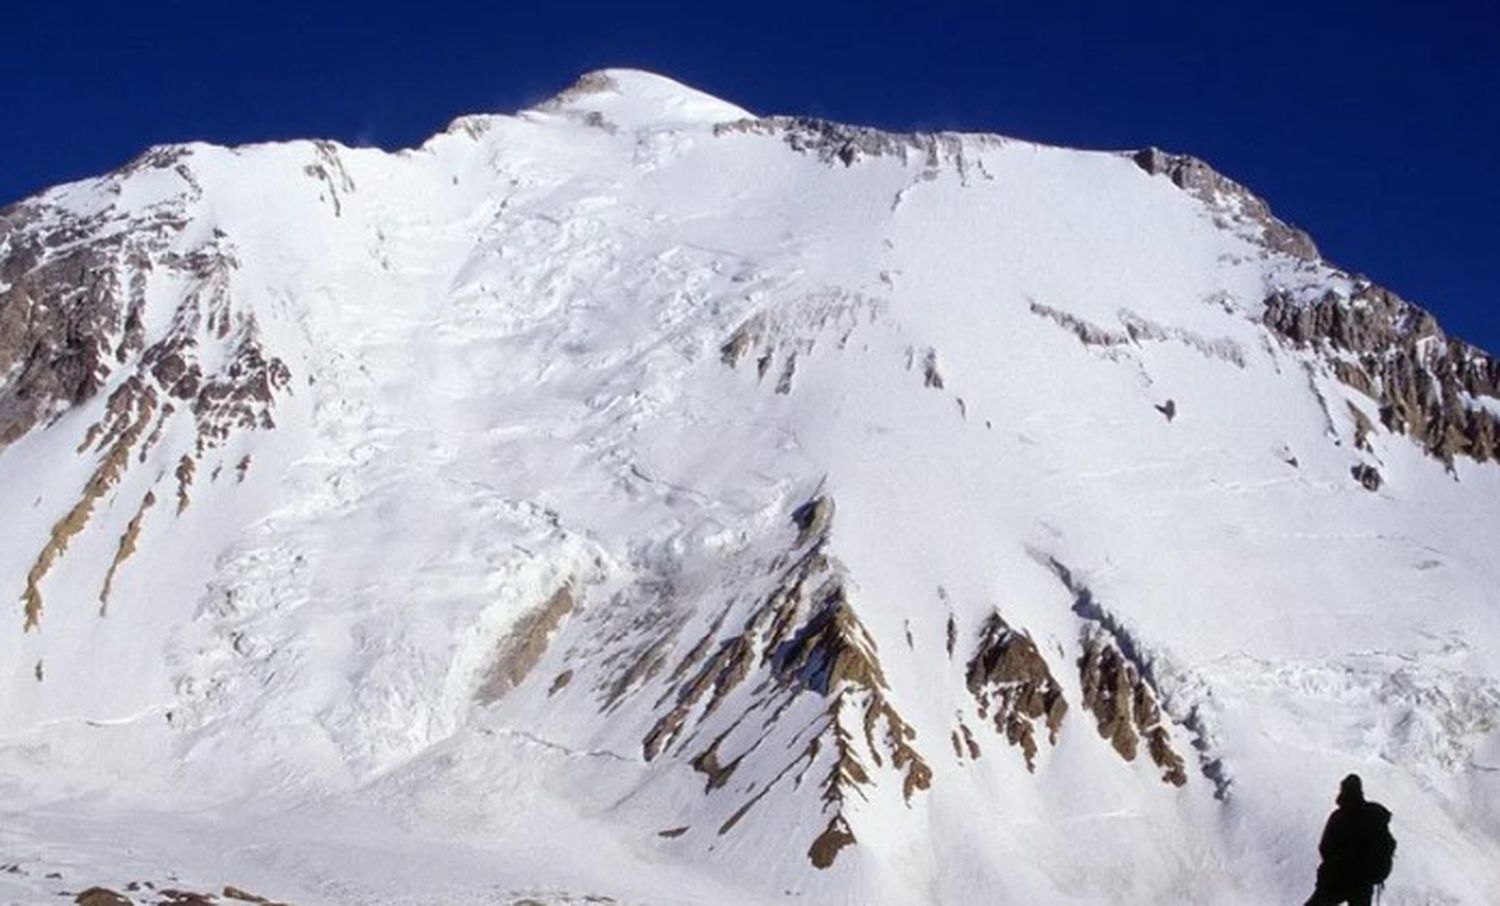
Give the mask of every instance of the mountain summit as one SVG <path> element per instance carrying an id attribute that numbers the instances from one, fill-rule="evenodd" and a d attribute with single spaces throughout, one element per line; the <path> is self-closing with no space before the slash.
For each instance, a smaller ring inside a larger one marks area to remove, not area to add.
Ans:
<path id="1" fill-rule="evenodd" d="M 516 116 L 466 116 L 418 148 L 394 154 L 324 142 L 154 148 L 113 174 L 52 189 L 0 211 L 0 575 L 9 598 L 0 632 L 0 785 L 6 804 L 0 895 L 43 903 L 96 884 L 143 903 L 152 888 L 238 885 L 296 903 L 1114 903 L 1299 901 L 1312 890 L 1316 838 L 1339 778 L 1355 769 L 1393 813 L 1400 848 L 1388 903 L 1491 903 L 1500 891 L 1500 462 L 1500 362 L 1445 333 L 1429 313 L 1330 261 L 1248 189 L 1182 154 L 1058 149 L 986 134 L 898 134 L 798 117 L 762 117 L 647 72 L 603 70 Z"/>
<path id="2" fill-rule="evenodd" d="M 586 74 L 568 89 L 540 105 L 539 110 L 579 115 L 601 126 L 606 123 L 618 128 L 631 129 L 684 127 L 696 124 L 710 125 L 753 118 L 752 114 L 732 104 L 659 75 L 631 69 L 605 69 Z"/>

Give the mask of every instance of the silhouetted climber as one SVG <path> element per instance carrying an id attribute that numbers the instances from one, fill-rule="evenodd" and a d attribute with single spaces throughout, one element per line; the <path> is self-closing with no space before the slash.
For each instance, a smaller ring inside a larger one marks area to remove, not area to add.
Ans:
<path id="1" fill-rule="evenodd" d="M 1351 773 L 1342 782 L 1336 802 L 1338 807 L 1328 818 L 1319 846 L 1322 862 L 1318 869 L 1316 887 L 1306 906 L 1330 906 L 1347 903 L 1351 906 L 1369 906 L 1377 886 L 1383 885 L 1391 870 L 1396 843 L 1389 830 L 1391 814 L 1384 806 L 1364 799 L 1361 778 Z"/>

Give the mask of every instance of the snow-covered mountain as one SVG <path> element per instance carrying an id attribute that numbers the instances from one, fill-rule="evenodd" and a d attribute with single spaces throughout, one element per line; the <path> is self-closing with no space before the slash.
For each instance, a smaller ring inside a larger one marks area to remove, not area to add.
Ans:
<path id="1" fill-rule="evenodd" d="M 1500 903 L 1500 362 L 1444 334 L 1429 314 L 1328 261 L 1246 189 L 1187 156 L 1064 150 L 989 135 L 893 134 L 802 118 L 761 117 L 658 76 L 609 69 L 516 116 L 466 116 L 419 148 L 394 154 L 324 142 L 155 148 L 112 175 L 59 187 L 0 211 L 0 680 L 0 901 L 56 902 L 94 884 L 157 903 L 147 883 L 215 891 L 227 883 L 298 903 L 1299 903 L 1312 889 L 1317 835 L 1345 772 L 1393 810 L 1400 849 L 1386 904 Z"/>

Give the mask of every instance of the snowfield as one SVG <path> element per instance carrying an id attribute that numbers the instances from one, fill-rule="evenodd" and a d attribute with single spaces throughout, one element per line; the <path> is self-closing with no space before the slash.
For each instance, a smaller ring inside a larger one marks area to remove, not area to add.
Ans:
<path id="1" fill-rule="evenodd" d="M 1268 298 L 1357 307 L 1368 282 L 1276 244 L 1276 223 L 1231 189 L 1191 192 L 1125 154 L 1077 151 L 982 135 L 901 136 L 753 114 L 655 75 L 609 69 L 532 111 L 463 118 L 419 148 L 394 154 L 321 142 L 155 149 L 125 171 L 54 189 L 0 214 L 0 262 L 36 235 L 41 263 L 91 243 L 107 251 L 113 290 L 50 289 L 0 270 L 0 334 L 17 331 L 4 306 L 116 299 L 97 393 L 57 405 L 0 452 L 0 581 L 8 594 L 0 655 L 0 903 L 68 902 L 82 888 L 140 883 L 216 892 L 228 884 L 295 904 L 685 903 L 1292 903 L 1312 892 L 1318 835 L 1345 772 L 1392 810 L 1399 847 L 1387 906 L 1500 903 L 1500 464 L 1481 452 L 1445 458 L 1383 420 L 1379 392 L 1356 387 L 1331 342 L 1298 344 L 1266 324 Z M 1500 420 L 1500 401 L 1478 392 L 1453 404 Z"/>

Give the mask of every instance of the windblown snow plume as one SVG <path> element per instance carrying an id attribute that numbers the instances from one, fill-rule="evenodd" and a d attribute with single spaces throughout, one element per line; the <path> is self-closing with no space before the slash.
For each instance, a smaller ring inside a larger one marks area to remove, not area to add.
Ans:
<path id="1" fill-rule="evenodd" d="M 1345 772 L 1393 810 L 1400 847 L 1387 904 L 1500 902 L 1500 361 L 1444 333 L 1429 313 L 1330 263 L 1250 191 L 1192 158 L 1158 152 L 1082 152 L 975 134 L 894 134 L 796 117 L 761 117 L 652 74 L 610 69 L 516 116 L 466 116 L 419 148 L 394 154 L 324 142 L 155 148 L 114 174 L 46 191 L 0 212 L 0 710 L 0 901 L 121 903 L 275 900 L 298 903 L 1295 903 L 1312 891 L 1317 836 Z"/>

